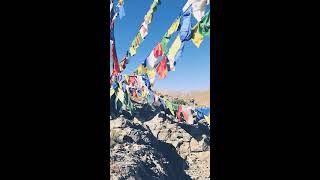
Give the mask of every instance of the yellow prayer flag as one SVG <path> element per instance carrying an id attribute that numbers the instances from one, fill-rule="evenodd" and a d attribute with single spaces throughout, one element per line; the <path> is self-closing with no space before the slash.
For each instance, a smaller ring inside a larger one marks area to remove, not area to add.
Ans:
<path id="1" fill-rule="evenodd" d="M 149 78 L 151 85 L 153 85 L 155 80 L 156 73 L 155 69 L 149 69 L 151 70 L 147 70 L 147 74 Z"/>
<path id="2" fill-rule="evenodd" d="M 210 126 L 210 113 L 209 116 L 204 115 L 205 119 L 208 123 Z"/>
<path id="3" fill-rule="evenodd" d="M 195 44 L 197 48 L 199 48 L 201 43 L 202 43 L 204 37 L 199 31 L 199 23 L 197 23 L 194 27 L 192 31 L 192 40 L 194 44 Z"/>
<path id="4" fill-rule="evenodd" d="M 147 73 L 146 72 L 146 67 L 145 67 L 141 64 L 140 64 L 137 69 L 138 76 L 139 75 Z"/>
<path id="5" fill-rule="evenodd" d="M 167 32 L 167 36 L 171 36 L 174 32 L 176 32 L 179 26 L 180 22 L 180 18 L 178 18 L 171 26 L 168 30 Z"/>
<path id="6" fill-rule="evenodd" d="M 146 97 L 147 95 L 147 90 L 146 92 L 145 87 L 142 91 L 142 97 Z"/>
<path id="7" fill-rule="evenodd" d="M 168 54 L 167 58 L 168 56 L 169 61 L 173 61 L 176 54 L 180 48 L 181 47 L 181 43 L 180 36 L 177 36 L 177 37 L 174 41 L 169 50 Z"/>
<path id="8" fill-rule="evenodd" d="M 152 78 L 156 76 L 156 71 L 153 69 L 151 69 L 147 71 L 147 74 L 149 78 Z"/>
<path id="9" fill-rule="evenodd" d="M 136 49 L 132 47 L 130 47 L 129 52 L 131 56 L 134 56 L 136 53 Z"/>

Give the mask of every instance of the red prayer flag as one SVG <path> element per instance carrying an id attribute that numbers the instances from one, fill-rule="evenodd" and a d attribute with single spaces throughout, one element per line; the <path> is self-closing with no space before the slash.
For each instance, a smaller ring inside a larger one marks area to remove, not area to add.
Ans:
<path id="1" fill-rule="evenodd" d="M 176 115 L 179 121 L 181 121 L 180 118 L 181 118 L 180 115 L 182 111 L 182 106 L 180 104 L 178 107 L 178 112 L 177 110 Z"/>
<path id="2" fill-rule="evenodd" d="M 162 79 L 166 77 L 168 72 L 167 63 L 167 59 L 165 55 L 163 59 L 161 62 L 160 62 L 156 69 L 157 73 L 158 72 L 160 80 L 161 79 Z"/>
<path id="3" fill-rule="evenodd" d="M 129 76 L 129 85 L 135 86 L 134 85 L 135 81 L 135 77 L 133 76 Z"/>
<path id="4" fill-rule="evenodd" d="M 154 57 L 157 58 L 160 56 L 162 56 L 163 51 L 162 53 L 162 47 L 161 43 L 158 43 L 156 47 L 155 47 L 153 51 L 154 53 Z"/>
<path id="5" fill-rule="evenodd" d="M 113 70 L 112 75 L 116 75 L 120 73 L 119 65 L 118 62 L 116 50 L 114 41 L 113 43 L 112 41 L 112 47 L 111 47 L 112 49 L 111 54 L 113 62 Z"/>

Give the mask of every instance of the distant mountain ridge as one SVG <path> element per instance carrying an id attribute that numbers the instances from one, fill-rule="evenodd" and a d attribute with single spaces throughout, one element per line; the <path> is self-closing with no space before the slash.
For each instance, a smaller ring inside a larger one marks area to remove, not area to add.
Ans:
<path id="1" fill-rule="evenodd" d="M 174 97 L 181 98 L 187 100 L 191 99 L 193 98 L 198 105 L 205 106 L 209 106 L 210 108 L 210 89 L 204 90 L 195 90 L 187 91 L 189 90 L 184 91 L 180 91 L 168 90 L 159 89 L 155 91 L 158 92 L 164 95 L 168 95 Z"/>

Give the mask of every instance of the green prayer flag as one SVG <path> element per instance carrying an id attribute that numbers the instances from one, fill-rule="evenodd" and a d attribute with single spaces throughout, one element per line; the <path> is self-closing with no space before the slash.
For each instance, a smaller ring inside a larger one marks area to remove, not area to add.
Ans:
<path id="1" fill-rule="evenodd" d="M 141 43 L 143 40 L 143 39 L 140 32 L 139 31 L 137 36 L 139 40 L 140 45 Z"/>
<path id="2" fill-rule="evenodd" d="M 179 105 L 175 103 L 172 103 L 172 104 L 173 111 L 178 111 L 178 107 Z"/>
<path id="3" fill-rule="evenodd" d="M 170 111 L 173 116 L 174 114 L 173 108 L 171 102 L 166 99 L 165 102 L 166 106 Z"/>
<path id="4" fill-rule="evenodd" d="M 205 36 L 210 36 L 210 10 L 202 19 L 199 23 L 199 33 Z"/>
<path id="5" fill-rule="evenodd" d="M 170 40 L 166 35 L 168 34 L 166 32 L 166 34 L 162 39 L 160 43 L 161 43 L 163 54 L 167 54 L 168 50 L 168 49 L 167 45 Z"/>

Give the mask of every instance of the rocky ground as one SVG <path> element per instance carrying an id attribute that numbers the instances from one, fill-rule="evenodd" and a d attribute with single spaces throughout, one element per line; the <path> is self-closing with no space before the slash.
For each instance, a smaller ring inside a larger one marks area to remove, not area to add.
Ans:
<path id="1" fill-rule="evenodd" d="M 210 179 L 210 129 L 204 120 L 195 125 L 189 125 L 177 122 L 172 116 L 165 115 L 165 112 L 152 111 L 147 117 L 144 113 L 149 112 L 141 106 L 139 111 L 135 115 L 131 116 L 127 115 L 114 118 L 110 120 L 110 140 L 111 144 L 110 153 L 110 173 L 111 179 L 138 179 L 148 180 L 157 179 L 173 179 L 178 180 L 197 179 L 201 180 Z"/>

